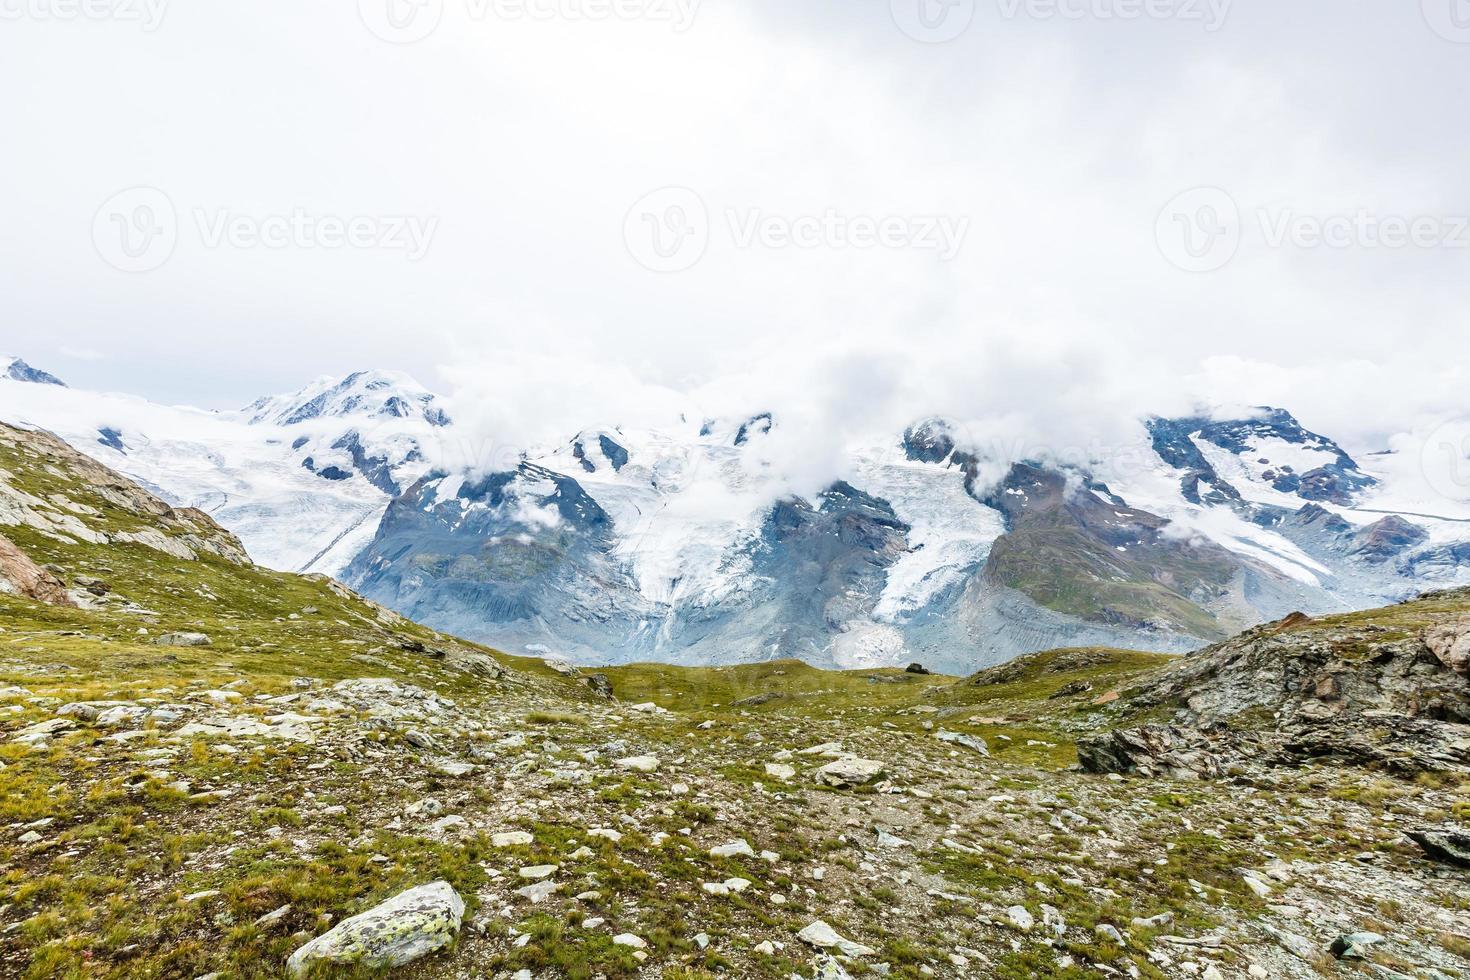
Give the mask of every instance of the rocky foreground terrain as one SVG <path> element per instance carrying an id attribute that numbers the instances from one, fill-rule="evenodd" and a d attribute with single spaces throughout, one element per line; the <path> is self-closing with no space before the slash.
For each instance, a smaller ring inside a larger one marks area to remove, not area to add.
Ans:
<path id="1" fill-rule="evenodd" d="M 405 978 L 778 977 L 1470 977 L 1470 792 L 1466 751 L 1470 717 L 1470 592 L 1445 593 L 1381 611 L 1313 621 L 1297 616 L 1182 659 L 1092 648 L 1038 654 L 963 680 L 900 670 L 824 672 L 792 661 L 706 670 L 631 665 L 598 673 L 500 654 L 417 626 L 325 579 L 264 572 L 202 513 L 174 510 L 46 436 L 0 426 L 0 976 L 240 978 L 387 974 Z"/>

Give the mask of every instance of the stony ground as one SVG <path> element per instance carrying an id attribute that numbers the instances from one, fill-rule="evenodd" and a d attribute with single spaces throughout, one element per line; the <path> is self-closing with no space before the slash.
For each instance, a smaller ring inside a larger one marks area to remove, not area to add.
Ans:
<path id="1" fill-rule="evenodd" d="M 1083 675 L 1038 663 L 1011 684 L 955 687 L 952 680 L 891 673 L 824 675 L 793 663 L 708 672 L 664 691 L 653 668 L 611 673 L 616 701 L 599 700 L 574 677 L 515 663 L 495 679 L 380 642 L 345 655 L 331 677 L 260 678 L 232 668 L 209 648 L 184 648 L 173 669 L 196 663 L 205 677 L 96 687 L 105 664 L 77 662 L 78 641 L 50 656 L 57 633 L 8 628 L 0 670 L 5 728 L 3 972 L 31 976 L 277 976 L 292 950 L 338 921 L 415 884 L 447 879 L 471 907 L 457 946 L 402 970 L 405 976 L 812 976 L 816 950 L 798 935 L 816 920 L 868 951 L 845 959 L 847 971 L 907 976 L 1470 976 L 1470 890 L 1466 872 L 1429 863 L 1401 829 L 1470 816 L 1463 786 L 1401 782 L 1341 768 L 1249 772 L 1218 784 L 1093 777 L 1071 771 L 1070 734 L 1092 715 L 1091 696 L 1046 698 Z M 1334 957 L 1332 941 L 1359 932 L 1383 936 L 1357 960 Z M 853 758 L 877 762 L 880 774 L 824 775 L 824 768 Z M 1086 677 L 1139 669 L 1125 657 L 1108 655 Z M 745 708 L 732 702 L 782 690 L 793 694 Z"/>

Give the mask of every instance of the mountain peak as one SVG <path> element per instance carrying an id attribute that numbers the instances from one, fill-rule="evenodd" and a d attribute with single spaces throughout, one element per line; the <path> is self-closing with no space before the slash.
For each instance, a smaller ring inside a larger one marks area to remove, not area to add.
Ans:
<path id="1" fill-rule="evenodd" d="M 437 403 L 437 398 L 405 373 L 391 371 L 358 371 L 339 379 L 329 376 L 322 377 L 293 394 L 264 397 L 243 410 L 249 424 L 265 423 L 289 426 L 325 417 L 406 418 L 417 417 L 435 427 L 449 425 L 450 419 Z"/>
<path id="2" fill-rule="evenodd" d="M 1223 503 L 1240 500 L 1250 486 L 1262 486 L 1277 494 L 1349 506 L 1359 494 L 1377 484 L 1334 440 L 1306 429 L 1288 410 L 1262 406 L 1247 418 L 1217 418 L 1206 416 L 1167 419 L 1156 417 L 1147 421 L 1155 450 L 1164 461 L 1184 473 L 1185 497 L 1193 502 Z M 1208 493 L 1201 496 L 1200 484 L 1208 486 Z"/>
<path id="3" fill-rule="evenodd" d="M 67 387 L 60 379 L 50 373 L 33 367 L 19 357 L 7 356 L 0 356 L 0 378 L 22 382 Z"/>

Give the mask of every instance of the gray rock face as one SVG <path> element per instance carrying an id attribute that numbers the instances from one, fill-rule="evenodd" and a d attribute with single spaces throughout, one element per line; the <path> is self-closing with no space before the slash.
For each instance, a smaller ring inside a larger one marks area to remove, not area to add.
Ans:
<path id="1" fill-rule="evenodd" d="M 1263 627 L 1189 657 L 1125 693 L 1124 703 L 1131 709 L 1175 708 L 1175 724 L 1114 731 L 1083 739 L 1079 745 L 1081 764 L 1089 771 L 1208 777 L 1217 774 L 1222 759 L 1246 757 L 1285 763 L 1321 758 L 1386 768 L 1403 773 L 1470 770 L 1470 677 L 1462 670 L 1467 630 L 1463 612 L 1470 590 L 1426 596 L 1392 613 L 1401 623 L 1392 634 L 1379 625 L 1320 624 L 1301 616 Z"/>
<path id="2" fill-rule="evenodd" d="M 1427 855 L 1435 860 L 1470 868 L 1470 835 L 1451 830 L 1416 830 L 1407 832 L 1408 836 L 1423 848 Z"/>
<path id="3" fill-rule="evenodd" d="M 439 881 L 409 890 L 367 912 L 344 921 L 328 932 L 299 948 L 288 960 L 287 973 L 294 977 L 302 977 L 315 965 L 358 966 L 370 969 L 385 969 L 404 965 L 451 944 L 457 936 L 465 909 L 464 901 L 447 882 Z"/>
<path id="4" fill-rule="evenodd" d="M 1078 744 L 1079 763 L 1084 771 L 1099 773 L 1120 773 L 1152 778 L 1189 779 L 1214 778 L 1220 774 L 1220 760 L 1210 749 L 1206 739 L 1197 732 L 1168 726 L 1145 726 L 1137 729 L 1115 731 L 1081 740 Z"/>

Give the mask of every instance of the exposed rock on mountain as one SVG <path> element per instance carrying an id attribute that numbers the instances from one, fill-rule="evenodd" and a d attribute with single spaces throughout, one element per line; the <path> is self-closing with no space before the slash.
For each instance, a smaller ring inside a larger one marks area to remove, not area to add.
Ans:
<path id="1" fill-rule="evenodd" d="M 37 565 L 7 537 L 0 535 L 0 592 L 20 595 L 52 605 L 72 606 L 76 604 L 67 593 L 64 583 L 54 575 Z"/>
<path id="2" fill-rule="evenodd" d="M 1346 506 L 1352 504 L 1359 493 L 1375 485 L 1376 481 L 1360 469 L 1357 463 L 1332 440 L 1307 430 L 1289 413 L 1281 409 L 1261 408 L 1259 418 L 1215 420 L 1205 418 L 1153 419 L 1148 423 L 1155 450 L 1166 463 L 1183 472 L 1182 485 L 1186 498 L 1194 502 L 1224 503 L 1241 499 L 1240 488 L 1231 482 L 1245 480 L 1262 483 L 1282 494 L 1294 495 L 1309 501 L 1327 501 Z M 1223 475 L 1218 467 L 1229 466 Z"/>
<path id="3" fill-rule="evenodd" d="M 45 371 L 33 367 L 20 358 L 14 357 L 0 357 L 0 379 L 7 379 L 20 382 L 50 385 L 61 387 L 66 387 L 60 379 Z"/>
<path id="4" fill-rule="evenodd" d="M 1194 637 L 1224 637 L 1259 615 L 1245 600 L 1248 588 L 1259 603 L 1273 591 L 1286 592 L 1289 588 L 1280 575 L 1201 538 L 1171 533 L 1170 521 L 1131 507 L 1104 487 L 1083 485 L 1078 475 L 1044 469 L 1032 464 L 1018 464 L 984 502 L 1004 514 L 1009 532 L 994 544 L 984 573 L 991 582 L 1022 592 L 1046 608 L 1091 622 L 1142 631 L 1179 633 Z M 1290 605 L 1285 594 L 1277 602 Z"/>

